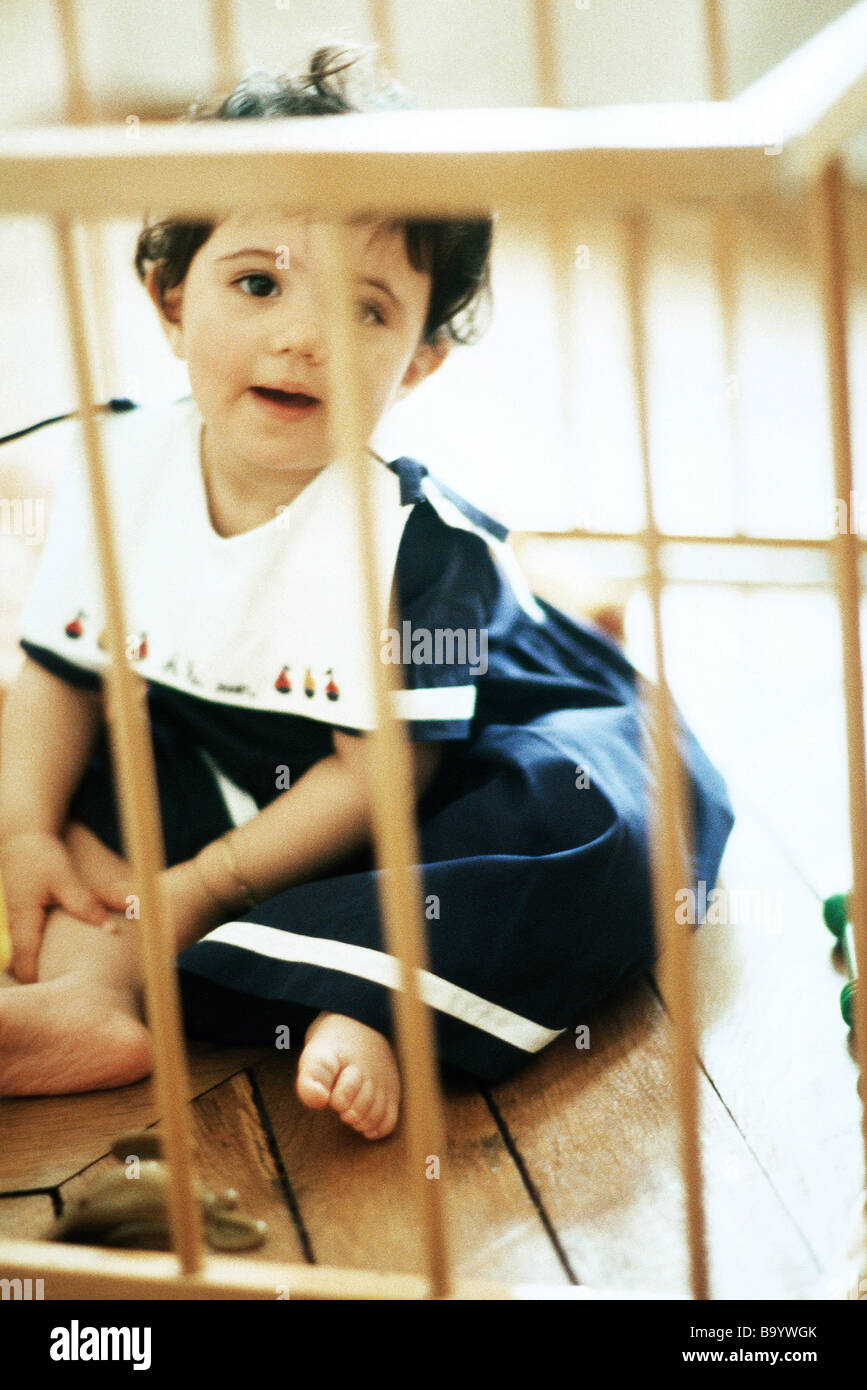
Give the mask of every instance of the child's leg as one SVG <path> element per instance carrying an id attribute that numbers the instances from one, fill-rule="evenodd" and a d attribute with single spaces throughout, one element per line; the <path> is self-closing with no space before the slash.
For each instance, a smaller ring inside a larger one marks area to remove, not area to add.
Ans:
<path id="1" fill-rule="evenodd" d="M 301 1101 L 312 1109 L 331 1107 L 345 1123 L 372 1139 L 388 1136 L 397 1122 L 400 1092 L 400 1078 L 394 1054 L 385 1036 L 355 1019 L 338 1014 L 322 1012 L 310 1022 L 299 1063 L 296 1090 Z M 128 865 L 82 824 L 71 823 L 65 840 L 78 869 L 92 888 L 129 878 Z M 51 970 L 68 968 L 65 941 L 46 967 Z M 40 979 L 46 978 L 40 958 Z"/>
<path id="2" fill-rule="evenodd" d="M 152 1066 L 151 1040 L 140 1013 L 138 948 L 134 924 L 115 914 L 116 934 L 87 925 L 57 907 L 48 913 L 40 955 L 38 983 L 4 989 L 0 994 L 0 1095 L 57 1095 L 126 1085 L 148 1075 Z"/>
<path id="3" fill-rule="evenodd" d="M 137 923 L 111 913 L 116 933 L 89 926 L 58 908 L 48 913 L 39 959 L 37 984 L 5 990 L 0 998 L 0 1095 L 62 1094 L 127 1085 L 149 1074 L 152 1068 L 152 1044 L 142 1020 L 141 972 Z M 354 1019 L 322 1012 L 311 1026 L 299 1063 L 297 1091 L 302 1101 L 312 1108 L 332 1107 L 346 1123 L 372 1139 L 386 1136 L 396 1124 L 400 1087 L 397 1065 L 387 1039 Z M 129 878 L 128 865 L 84 826 L 73 824 L 65 840 L 80 873 L 91 887 Z"/>
<path id="4" fill-rule="evenodd" d="M 4 991 L 0 1013 L 0 1094 L 60 1094 L 113 1087 L 140 1079 L 151 1071 L 151 1043 L 141 1017 L 140 972 L 136 923 L 127 921 L 122 914 L 111 914 L 115 933 L 87 925 L 58 907 L 48 911 L 38 963 L 38 983 Z M 87 885 L 94 888 L 129 878 L 127 862 L 102 843 L 85 825 L 71 822 L 64 838 L 72 860 Z"/>
<path id="5" fill-rule="evenodd" d="M 69 824 L 63 839 L 74 865 L 89 887 L 97 891 L 117 883 L 130 881 L 130 868 L 125 859 L 110 848 L 85 824 L 73 820 Z"/>

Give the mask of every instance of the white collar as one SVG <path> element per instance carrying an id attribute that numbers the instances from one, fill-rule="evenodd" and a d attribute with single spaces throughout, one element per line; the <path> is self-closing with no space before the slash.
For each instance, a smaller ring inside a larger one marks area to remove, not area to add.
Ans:
<path id="1" fill-rule="evenodd" d="M 199 460 L 201 415 L 191 398 L 166 407 L 143 408 L 102 420 L 105 460 L 122 574 L 131 661 L 142 676 L 204 699 L 259 710 L 293 713 L 348 727 L 373 728 L 375 710 L 368 652 L 357 620 L 358 550 L 350 462 L 338 459 L 328 464 L 274 520 L 232 537 L 219 537 L 210 520 Z M 98 642 L 105 623 L 79 434 L 60 483 L 42 561 L 20 623 L 21 634 L 88 670 L 104 672 L 109 658 Z M 398 548 L 411 507 L 401 506 L 399 477 L 378 462 L 371 462 L 375 520 L 383 562 L 378 584 L 380 626 L 387 627 L 388 603 Z"/>

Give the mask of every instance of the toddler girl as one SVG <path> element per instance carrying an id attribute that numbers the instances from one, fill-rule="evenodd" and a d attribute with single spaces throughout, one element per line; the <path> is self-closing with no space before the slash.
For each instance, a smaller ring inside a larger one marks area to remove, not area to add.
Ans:
<path id="1" fill-rule="evenodd" d="M 162 883 L 175 941 L 187 1033 L 229 1042 L 300 1043 L 296 1091 L 308 1107 L 329 1107 L 370 1140 L 390 1134 L 398 1118 L 399 1076 L 391 1044 L 395 963 L 384 951 L 370 838 L 364 733 L 376 723 L 354 600 L 356 542 L 347 464 L 332 455 L 323 296 L 324 240 L 317 220 L 274 209 L 212 223 L 155 222 L 142 231 L 135 261 L 174 353 L 187 363 L 192 396 L 157 408 L 116 401 L 100 421 L 130 629 L 128 655 L 146 681 L 166 855 Z M 489 1083 L 504 1079 L 654 959 L 647 834 L 653 777 L 643 758 L 636 672 L 609 640 L 532 595 L 513 561 L 503 528 L 406 456 L 388 462 L 369 450 L 383 564 L 381 659 L 401 661 L 403 690 L 396 708 L 411 736 L 429 962 L 422 990 L 434 1013 L 439 1059 Z M 17 987 L 0 991 L 0 1093 L 53 1094 L 123 1085 L 149 1073 L 152 1043 L 142 1020 L 140 959 L 106 737 L 104 617 L 79 436 L 59 486 L 47 542 L 19 629 L 26 663 L 5 704 L 0 762 L 0 868 L 8 897 Z M 491 220 L 400 222 L 364 219 L 350 225 L 350 266 L 358 296 L 358 370 L 367 440 L 391 405 L 437 369 L 453 343 L 469 341 L 488 289 Z M 359 70 L 352 52 L 322 47 L 301 79 L 250 74 L 214 114 L 220 119 L 372 109 L 405 100 L 394 86 L 351 91 Z M 676 733 L 688 776 L 695 842 L 690 881 L 714 882 L 733 818 L 724 782 L 680 719 Z M 401 626 L 386 627 L 392 593 Z"/>

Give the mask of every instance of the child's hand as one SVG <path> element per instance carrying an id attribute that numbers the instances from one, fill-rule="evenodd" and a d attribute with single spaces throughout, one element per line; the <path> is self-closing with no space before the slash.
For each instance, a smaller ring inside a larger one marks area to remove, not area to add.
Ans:
<path id="1" fill-rule="evenodd" d="M 47 908 L 55 904 L 83 921 L 98 926 L 105 922 L 108 908 L 118 907 L 113 894 L 109 902 L 88 887 L 77 870 L 63 841 L 48 832 L 24 832 L 10 836 L 0 844 L 0 869 L 6 901 L 12 949 L 11 972 L 23 984 L 37 981 L 37 965 Z"/>

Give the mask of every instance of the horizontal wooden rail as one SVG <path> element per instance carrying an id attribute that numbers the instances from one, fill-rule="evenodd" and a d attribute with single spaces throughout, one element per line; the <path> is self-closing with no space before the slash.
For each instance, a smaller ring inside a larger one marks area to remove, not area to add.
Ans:
<path id="1" fill-rule="evenodd" d="M 346 216 L 369 210 L 420 215 L 467 215 L 496 206 L 554 205 L 565 214 L 592 203 L 618 208 L 639 199 L 722 198 L 773 191 L 812 177 L 831 151 L 867 120 L 867 0 L 863 0 L 731 101 L 630 105 L 574 110 L 529 107 L 403 111 L 210 123 L 158 122 L 107 126 L 15 128 L 0 135 L 0 206 L 7 213 L 79 214 L 83 200 L 90 217 L 128 215 L 158 205 L 178 213 L 218 215 L 227 209 L 222 190 L 229 190 L 232 209 L 260 207 L 263 185 L 292 207 Z"/>
<path id="2" fill-rule="evenodd" d="M 777 142 L 782 146 L 780 172 L 783 179 L 800 185 L 816 177 L 830 156 L 840 150 L 846 140 L 864 125 L 867 114 L 867 0 L 861 0 L 741 93 L 731 103 L 751 121 L 778 123 Z"/>
<path id="3" fill-rule="evenodd" d="M 833 538 L 812 537 L 770 536 L 730 533 L 717 535 L 709 534 L 669 533 L 660 531 L 656 533 L 663 545 L 714 545 L 815 550 L 827 550 L 833 543 Z M 509 531 L 511 540 L 538 539 L 579 540 L 641 543 L 643 531 L 607 531 L 591 529 L 574 528 L 567 530 L 547 530 Z M 867 536 L 857 538 L 858 548 L 863 551 L 867 548 Z"/>
<path id="4" fill-rule="evenodd" d="M 764 115 L 752 119 L 729 103 L 698 103 L 613 107 L 580 111 L 522 108 L 390 112 L 221 122 L 139 124 L 132 136 L 125 126 L 17 128 L 0 133 L 0 208 L 4 213 L 85 214 L 90 217 L 137 215 L 145 208 L 208 216 L 261 207 L 264 188 L 278 205 L 343 217 L 363 213 L 466 216 L 497 206 L 535 214 L 546 205 L 566 216 L 592 204 L 617 209 L 637 200 L 704 199 L 773 192 L 779 185 L 779 162 L 765 152 L 777 140 L 779 125 Z"/>
<path id="5" fill-rule="evenodd" d="M 739 545 L 660 546 L 660 560 L 667 585 L 700 585 L 704 587 L 775 588 L 803 591 L 828 591 L 834 586 L 832 552 L 828 546 L 814 548 L 790 546 L 772 549 Z M 575 540 L 559 533 L 540 535 L 527 532 L 513 544 L 520 566 L 542 582 L 538 570 L 548 578 L 562 580 L 566 571 L 559 565 L 564 551 L 556 542 L 564 539 L 579 548 L 571 563 L 580 564 L 584 580 L 629 581 L 640 579 L 645 571 L 640 538 L 631 535 L 623 539 L 609 539 L 592 536 Z M 867 562 L 862 552 L 860 567 L 862 582 L 867 583 Z M 544 541 L 544 546 L 534 547 L 537 540 Z"/>
<path id="6" fill-rule="evenodd" d="M 0 1279 L 43 1279 L 44 1301 L 122 1299 L 232 1300 L 301 1299 L 428 1300 L 431 1286 L 425 1276 L 316 1265 L 264 1262 L 239 1256 L 206 1255 L 198 1272 L 186 1276 L 181 1274 L 176 1256 L 169 1253 L 123 1251 L 51 1242 L 4 1240 L 0 1243 Z M 686 1295 L 656 1290 L 621 1290 L 608 1287 L 489 1283 L 477 1280 L 456 1279 L 450 1297 L 454 1300 L 553 1299 L 599 1299 L 612 1300 L 683 1299 Z"/>

